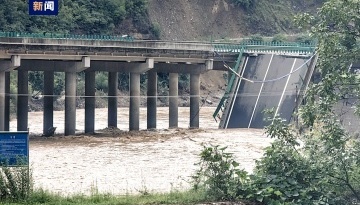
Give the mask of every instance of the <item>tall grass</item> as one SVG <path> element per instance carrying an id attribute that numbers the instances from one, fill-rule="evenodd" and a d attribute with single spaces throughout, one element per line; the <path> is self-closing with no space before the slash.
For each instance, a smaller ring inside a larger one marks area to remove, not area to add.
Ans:
<path id="1" fill-rule="evenodd" d="M 30 194 L 32 186 L 31 179 L 31 175 L 29 171 L 28 167 L 0 167 L 0 200 L 3 201 L 13 201 L 11 202 L 23 201 L 27 199 Z"/>
<path id="2" fill-rule="evenodd" d="M 57 194 L 53 194 L 49 192 L 42 190 L 33 191 L 25 201 L 19 201 L 11 204 L 15 205 L 20 204 L 37 204 L 68 205 L 82 204 L 93 205 L 134 205 L 174 204 L 180 205 L 181 204 L 195 204 L 207 201 L 204 192 L 200 191 L 186 191 L 182 192 L 176 191 L 164 194 L 133 195 L 117 196 L 112 195 L 108 194 L 94 194 L 90 196 L 79 195 L 73 196 L 61 196 Z M 9 204 L 4 202 L 0 202 L 0 204 Z"/>

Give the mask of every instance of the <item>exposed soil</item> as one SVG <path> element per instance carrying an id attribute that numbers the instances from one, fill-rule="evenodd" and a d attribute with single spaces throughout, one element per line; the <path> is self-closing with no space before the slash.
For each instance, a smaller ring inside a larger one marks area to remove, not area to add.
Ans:
<path id="1" fill-rule="evenodd" d="M 176 0 L 149 0 L 149 6 L 148 11 L 151 22 L 159 24 L 161 31 L 161 39 L 166 40 L 174 40 L 178 41 L 185 40 L 211 40 L 230 37 L 235 38 L 243 37 L 243 34 L 247 34 L 244 23 L 244 14 L 240 9 L 235 9 L 233 4 L 225 0 L 184 0 L 180 1 Z"/>

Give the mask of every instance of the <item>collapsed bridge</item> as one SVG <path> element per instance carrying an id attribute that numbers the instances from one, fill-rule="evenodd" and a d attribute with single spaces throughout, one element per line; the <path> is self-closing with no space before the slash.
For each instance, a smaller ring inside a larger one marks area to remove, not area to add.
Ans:
<path id="1" fill-rule="evenodd" d="M 272 122 L 270 121 L 264 121 L 265 116 L 264 111 L 268 109 L 274 109 L 271 119 L 278 115 L 289 122 L 293 117 L 294 112 L 301 102 L 305 91 L 311 79 L 317 59 L 314 45 L 309 45 L 302 47 L 296 46 L 296 44 L 287 44 L 277 43 L 266 46 L 259 44 L 245 45 L 239 48 L 239 55 L 236 64 L 233 69 L 224 62 L 224 64 L 231 72 L 226 92 L 220 102 L 213 116 L 215 120 L 219 120 L 219 128 L 262 128 Z"/>

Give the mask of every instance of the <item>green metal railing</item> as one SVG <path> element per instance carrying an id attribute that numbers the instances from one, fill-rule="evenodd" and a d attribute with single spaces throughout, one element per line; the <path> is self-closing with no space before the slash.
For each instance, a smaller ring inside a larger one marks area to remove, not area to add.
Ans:
<path id="1" fill-rule="evenodd" d="M 89 35 L 69 34 L 48 33 L 47 32 L 41 33 L 37 33 L 17 32 L 0 32 L 0 37 L 22 38 L 44 38 L 59 39 L 63 39 L 84 40 L 102 40 L 107 41 L 105 40 L 112 41 L 127 41 L 131 42 L 135 39 L 131 36 L 125 35 L 120 36 L 100 35 Z"/>
<path id="2" fill-rule="evenodd" d="M 227 87 L 224 95 L 221 99 L 220 102 L 217 107 L 213 115 L 213 117 L 216 121 L 216 117 L 220 118 L 222 118 L 218 116 L 218 113 L 225 108 L 226 101 L 227 101 L 230 95 L 230 93 L 233 87 L 234 83 L 235 80 L 237 76 L 233 73 L 231 71 L 231 76 Z M 244 49 L 241 49 L 238 56 L 235 66 L 233 69 L 235 72 L 239 73 L 240 69 L 241 62 L 243 55 Z"/>
<path id="3" fill-rule="evenodd" d="M 306 54 L 313 53 L 316 47 L 316 43 L 315 42 L 309 43 L 287 42 L 273 42 L 253 41 L 244 41 L 237 44 L 213 44 L 214 48 L 215 51 L 221 53 L 239 53 L 243 48 L 246 53 L 252 52 L 256 53 L 265 52 L 280 52 L 287 53 Z"/>

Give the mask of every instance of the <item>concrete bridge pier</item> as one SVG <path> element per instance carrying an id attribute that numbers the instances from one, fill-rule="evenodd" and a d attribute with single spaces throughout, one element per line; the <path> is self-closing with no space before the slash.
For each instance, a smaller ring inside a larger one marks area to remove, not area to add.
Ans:
<path id="1" fill-rule="evenodd" d="M 117 104 L 118 100 L 117 100 L 118 80 L 118 73 L 116 72 L 108 72 L 108 127 L 117 127 Z"/>
<path id="2" fill-rule="evenodd" d="M 54 106 L 53 102 L 54 78 L 54 71 L 44 71 L 44 83 L 43 92 L 44 96 L 43 101 L 44 106 L 43 115 L 43 122 L 44 120 L 43 127 L 43 133 L 45 136 L 48 132 L 48 129 L 52 127 L 53 127 L 53 116 Z"/>
<path id="3" fill-rule="evenodd" d="M 85 102 L 85 133 L 94 133 L 95 131 L 95 97 L 92 96 L 95 96 L 95 74 L 94 70 L 89 72 L 85 72 L 85 97 L 86 95 Z"/>
<path id="4" fill-rule="evenodd" d="M 5 124 L 4 128 L 5 131 L 9 131 L 10 129 L 10 72 L 5 72 Z"/>
<path id="5" fill-rule="evenodd" d="M 7 94 L 9 93 L 10 87 L 10 81 L 9 77 L 10 77 L 9 72 L 1 71 L 0 72 L 0 131 L 9 131 L 10 111 L 10 101 L 9 103 L 10 98 Z"/>
<path id="6" fill-rule="evenodd" d="M 5 131 L 5 71 L 0 71 L 0 131 Z"/>
<path id="7" fill-rule="evenodd" d="M 129 118 L 129 130 L 132 131 L 136 131 L 140 129 L 140 124 L 139 120 L 140 114 L 140 99 L 141 101 L 140 92 L 140 73 L 144 73 L 153 68 L 154 68 L 154 59 L 150 58 L 145 60 L 147 61 L 143 63 L 131 63 L 132 66 L 128 66 L 128 68 L 132 70 L 130 70 L 130 97 Z M 156 112 L 155 110 L 155 114 L 156 116 Z"/>
<path id="8" fill-rule="evenodd" d="M 177 128 L 178 126 L 178 73 L 169 73 L 169 128 Z"/>
<path id="9" fill-rule="evenodd" d="M 139 125 L 140 105 L 140 73 L 130 73 L 130 100 L 129 119 L 129 129 L 130 131 L 135 130 L 139 130 Z"/>
<path id="10" fill-rule="evenodd" d="M 80 72 L 90 67 L 90 58 L 88 57 L 83 57 L 81 61 L 79 62 L 68 62 L 56 65 L 57 67 L 66 66 L 68 67 L 65 71 L 65 136 L 72 135 L 74 135 L 76 130 L 76 101 L 77 79 L 77 72 Z"/>
<path id="11" fill-rule="evenodd" d="M 199 113 L 200 109 L 199 105 L 200 99 L 200 74 L 198 73 L 191 73 L 190 78 L 190 128 L 199 128 Z"/>
<path id="12" fill-rule="evenodd" d="M 147 92 L 147 129 L 156 129 L 157 121 L 157 76 L 157 72 L 149 71 L 148 73 Z"/>
<path id="13" fill-rule="evenodd" d="M 17 130 L 20 131 L 27 131 L 28 129 L 28 71 L 24 70 L 18 70 L 18 90 L 17 109 Z"/>
<path id="14" fill-rule="evenodd" d="M 10 111 L 10 96 L 5 94 L 10 94 L 10 71 L 20 66 L 21 60 L 19 56 L 11 56 L 11 60 L 6 60 L 0 61 L 0 131 L 9 131 Z"/>
<path id="15" fill-rule="evenodd" d="M 55 61 L 47 60 L 22 60 L 22 65 L 18 70 L 19 74 L 31 70 L 44 71 L 44 85 L 45 87 L 44 92 L 52 95 L 53 91 L 53 87 L 54 77 L 54 72 L 65 72 L 65 135 L 71 135 L 75 134 L 76 124 L 76 84 L 77 72 L 80 72 L 90 67 L 90 57 L 82 57 L 81 61 L 61 61 L 53 60 Z M 45 109 L 44 116 L 44 122 L 43 133 L 47 132 L 48 128 L 52 127 L 53 117 L 53 103 L 52 98 L 50 95 L 48 99 L 44 99 L 44 106 L 49 109 Z M 22 105 L 19 107 L 19 103 L 17 108 L 25 108 L 27 114 L 27 106 Z M 18 114 L 18 120 L 22 118 Z M 26 90 L 27 93 L 27 87 Z"/>
<path id="16" fill-rule="evenodd" d="M 72 135 L 74 135 L 76 130 L 76 81 L 77 73 L 75 72 L 66 72 L 65 75 L 65 136 Z"/>

